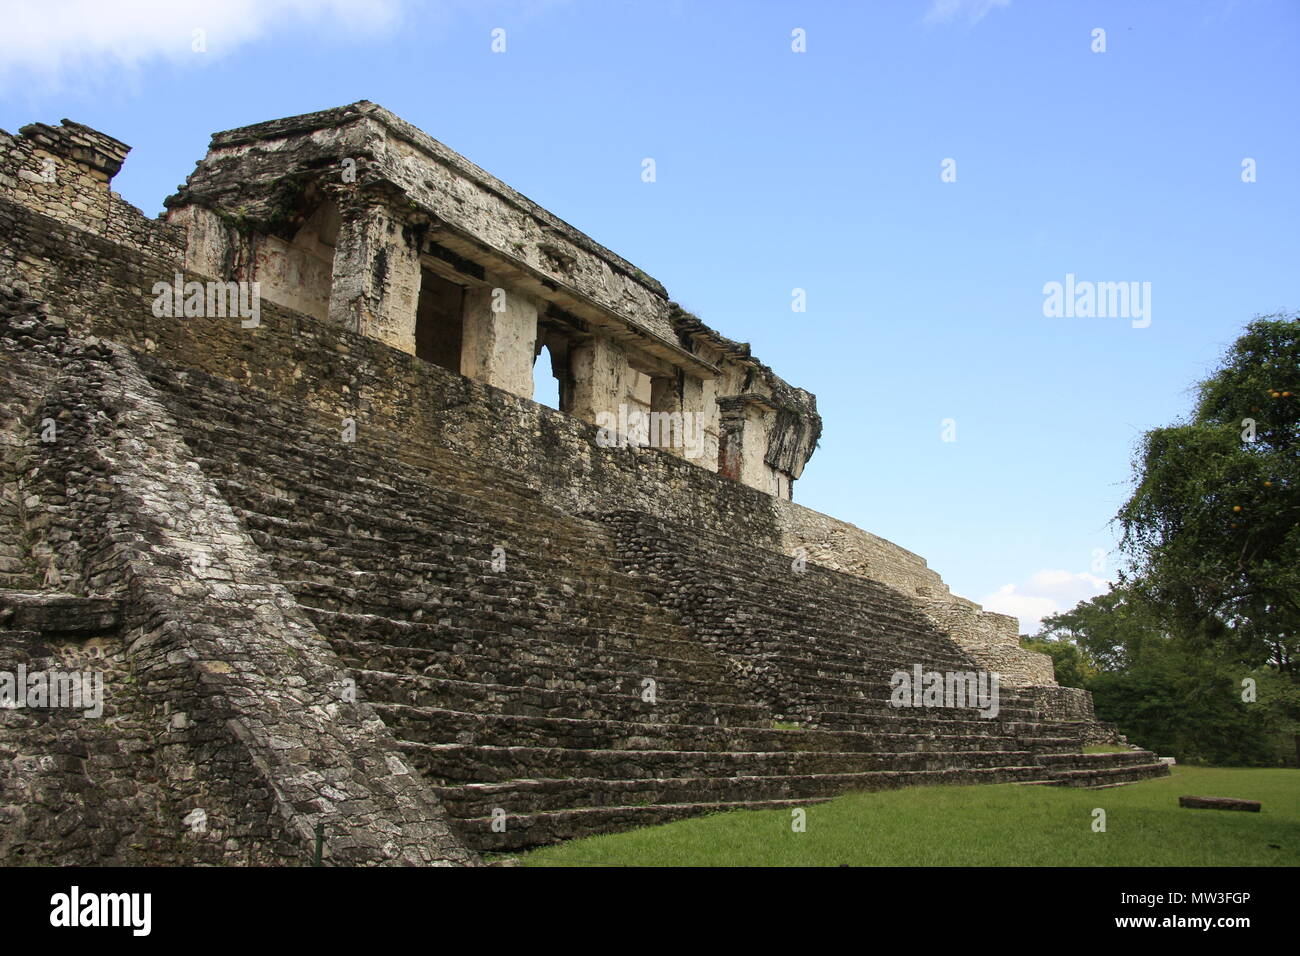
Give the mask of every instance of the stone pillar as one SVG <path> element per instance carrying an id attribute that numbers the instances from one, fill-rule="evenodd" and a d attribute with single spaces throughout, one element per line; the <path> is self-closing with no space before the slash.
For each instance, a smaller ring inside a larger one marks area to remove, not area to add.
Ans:
<path id="1" fill-rule="evenodd" d="M 778 489 L 773 470 L 766 462 L 773 411 L 763 402 L 750 394 L 720 399 L 719 472 L 765 493 L 776 494 Z"/>
<path id="2" fill-rule="evenodd" d="M 419 250 L 403 223 L 380 202 L 345 204 L 340 210 L 341 218 L 332 267 L 328 318 L 348 329 L 375 338 L 409 354 L 415 354 L 415 326 L 420 283 Z"/>
<path id="3" fill-rule="evenodd" d="M 745 420 L 745 402 L 734 399 L 722 399 L 718 401 L 720 408 L 718 473 L 728 478 L 740 481 L 744 454 Z"/>
<path id="4" fill-rule="evenodd" d="M 466 290 L 460 373 L 478 381 L 503 389 L 521 397 L 531 399 L 533 394 L 533 368 L 538 330 L 538 307 L 529 297 L 510 290 L 484 287 Z"/>
<path id="5" fill-rule="evenodd" d="M 591 423 L 602 424 L 596 416 L 602 412 L 612 415 L 614 421 L 619 421 L 619 405 L 627 405 L 627 392 L 632 376 L 624 350 L 611 340 L 597 337 L 574 346 L 570 354 L 570 367 L 574 382 L 572 414 Z"/>
<path id="6" fill-rule="evenodd" d="M 713 378 L 703 381 L 684 376 L 681 383 L 683 413 L 693 415 L 697 413 L 703 416 L 704 429 L 703 446 L 700 457 L 693 459 L 695 464 L 715 472 L 719 469 L 720 426 L 719 407 L 716 400 L 716 382 Z"/>

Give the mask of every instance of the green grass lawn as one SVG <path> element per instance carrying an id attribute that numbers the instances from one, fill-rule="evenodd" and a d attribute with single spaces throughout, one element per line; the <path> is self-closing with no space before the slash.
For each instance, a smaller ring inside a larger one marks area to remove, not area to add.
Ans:
<path id="1" fill-rule="evenodd" d="M 790 811 L 733 811 L 617 834 L 593 837 L 535 851 L 519 858 L 527 866 L 607 865 L 636 866 L 1058 866 L 1300 866 L 1300 771 L 1284 769 L 1221 769 L 1177 766 L 1171 776 L 1104 790 L 1012 785 L 916 788 L 846 795 L 828 803 L 808 806 L 805 833 L 792 832 Z M 1262 801 L 1261 813 L 1181 809 L 1179 795 L 1234 797 Z M 1106 832 L 1093 832 L 1094 808 L 1106 811 Z"/>

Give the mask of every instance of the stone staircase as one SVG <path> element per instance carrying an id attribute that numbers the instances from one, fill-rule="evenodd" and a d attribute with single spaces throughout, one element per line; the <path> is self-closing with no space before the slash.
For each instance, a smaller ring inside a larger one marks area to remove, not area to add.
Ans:
<path id="1" fill-rule="evenodd" d="M 789 558 L 631 512 L 578 517 L 544 505 L 524 477 L 358 422 L 355 441 L 345 441 L 342 419 L 199 373 L 140 359 L 203 469 L 235 511 L 282 581 L 356 677 L 359 696 L 370 702 L 441 796 L 462 839 L 476 849 L 511 850 L 723 809 L 800 807 L 847 791 L 929 783 L 1066 782 L 1084 785 L 1168 771 L 1148 753 L 1111 760 L 1082 756 L 1078 727 L 1039 720 L 1030 704 L 1004 689 L 999 717 L 984 720 L 973 710 L 888 708 L 889 678 L 894 669 L 975 670 L 974 662 L 894 590 L 810 565 L 805 574 L 790 573 Z"/>

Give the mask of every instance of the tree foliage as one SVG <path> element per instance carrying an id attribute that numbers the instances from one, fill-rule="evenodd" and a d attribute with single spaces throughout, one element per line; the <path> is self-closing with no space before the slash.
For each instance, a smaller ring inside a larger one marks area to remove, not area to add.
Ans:
<path id="1" fill-rule="evenodd" d="M 1135 489 L 1117 516 L 1129 565 L 1115 589 L 1046 620 L 1030 646 L 1051 654 L 1065 682 L 1091 690 L 1097 715 L 1148 748 L 1186 760 L 1269 765 L 1300 760 L 1300 398 L 1300 317 L 1280 314 L 1251 321 L 1212 375 L 1198 385 L 1196 405 L 1188 420 L 1146 432 L 1134 461 Z"/>
<path id="2" fill-rule="evenodd" d="M 1129 590 L 1115 589 L 1107 593 L 1080 603 L 1074 609 L 1044 618 L 1037 641 L 1076 646 L 1084 659 L 1085 678 L 1099 673 L 1123 670 L 1141 656 L 1144 647 L 1163 638 L 1157 619 L 1149 605 Z"/>
<path id="3" fill-rule="evenodd" d="M 1187 422 L 1146 432 L 1134 464 L 1136 489 L 1117 517 L 1123 529 L 1122 546 L 1132 562 L 1123 578 L 1148 607 L 1157 608 L 1163 623 L 1201 646 L 1213 645 L 1248 664 L 1271 662 L 1294 677 L 1300 632 L 1300 320 L 1295 316 L 1276 316 L 1252 321 L 1230 349 L 1218 371 L 1198 385 L 1196 408 Z"/>
<path id="4" fill-rule="evenodd" d="M 1219 764 L 1274 765 L 1298 760 L 1297 735 L 1300 731 L 1300 687 L 1271 664 L 1251 667 L 1224 655 L 1207 650 L 1160 625 L 1160 616 L 1137 589 L 1121 587 L 1044 620 L 1039 635 L 1025 644 L 1067 663 L 1064 670 L 1058 669 L 1058 681 L 1067 686 L 1082 686 L 1092 693 L 1097 718 L 1117 725 L 1122 733 L 1146 748 L 1187 761 L 1200 761 Z M 1074 683 L 1076 669 L 1084 675 L 1081 683 Z"/>

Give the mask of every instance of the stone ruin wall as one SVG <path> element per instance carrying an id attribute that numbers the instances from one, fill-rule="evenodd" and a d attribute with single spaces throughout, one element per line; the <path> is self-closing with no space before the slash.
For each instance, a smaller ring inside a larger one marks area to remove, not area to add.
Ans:
<path id="1" fill-rule="evenodd" d="M 0 194 L 40 213 L 154 258 L 175 259 L 185 254 L 185 231 L 148 218 L 109 187 L 113 177 L 117 174 L 130 147 L 102 133 L 65 119 L 58 128 L 39 123 L 26 126 L 17 137 L 0 129 Z M 25 255 L 26 266 L 39 269 L 44 263 Z M 22 249 L 9 249 L 6 256 L 22 256 Z"/>
<path id="2" fill-rule="evenodd" d="M 792 554 L 802 546 L 811 562 L 881 581 L 908 594 L 986 666 L 1000 671 L 1008 685 L 1055 686 L 1048 657 L 1019 649 L 1013 619 L 986 611 L 951 592 L 921 558 L 859 528 L 734 482 L 719 480 L 712 472 L 653 449 L 599 447 L 590 424 L 386 348 L 370 337 L 263 301 L 261 328 L 244 330 L 235 319 L 157 320 L 151 315 L 152 286 L 193 261 L 217 269 L 196 218 L 173 214 L 171 223 L 148 219 L 108 189 L 127 147 L 91 130 L 66 122 L 62 128 L 26 127 L 22 136 L 0 135 L 0 169 L 30 173 L 0 177 L 0 231 L 15 238 L 11 247 L 0 247 L 0 271 L 29 281 L 77 332 L 108 337 L 171 362 L 311 403 L 323 410 L 396 429 L 419 429 L 436 440 L 533 476 L 540 495 L 571 513 L 634 506 Z M 485 195 L 512 198 L 563 240 L 574 257 L 599 255 L 597 246 L 472 166 Z M 742 349 L 676 309 L 675 328 L 702 343 L 698 352 L 714 360 Z M 786 399 L 789 387 L 754 362 L 743 369 L 753 393 L 743 404 Z M 589 269 L 607 281 L 590 286 L 610 293 L 611 273 L 653 292 L 653 288 L 604 262 Z M 531 254 L 539 272 L 550 262 L 538 240 Z M 65 170 L 53 184 L 45 181 L 46 158 Z M 217 136 L 213 148 L 244 149 Z M 218 232 L 229 239 L 232 224 L 222 221 Z M 56 231 L 42 215 L 67 225 Z"/>
<path id="3" fill-rule="evenodd" d="M 999 673 L 1007 686 L 1057 686 L 1050 656 L 1019 646 L 1019 622 L 1012 616 L 983 610 L 978 604 L 951 593 L 941 577 L 919 556 L 855 526 L 788 501 L 773 503 L 784 551 L 795 555 L 802 548 L 809 562 L 879 581 L 907 594 L 941 628 L 988 669 Z"/>

